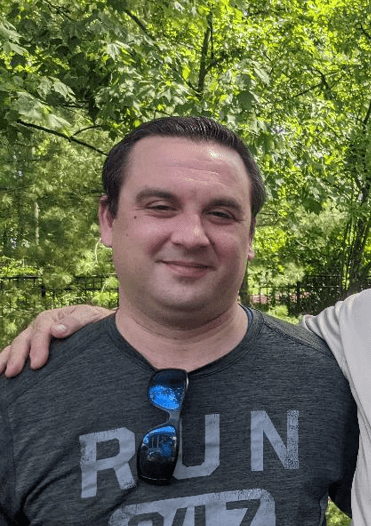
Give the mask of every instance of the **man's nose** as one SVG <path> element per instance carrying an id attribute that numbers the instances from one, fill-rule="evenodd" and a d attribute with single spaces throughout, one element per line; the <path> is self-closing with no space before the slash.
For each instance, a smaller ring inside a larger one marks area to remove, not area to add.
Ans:
<path id="1" fill-rule="evenodd" d="M 203 225 L 201 217 L 197 214 L 182 214 L 182 216 L 178 217 L 172 233 L 171 240 L 174 244 L 183 246 L 190 249 L 204 247 L 210 245 L 210 241 Z"/>

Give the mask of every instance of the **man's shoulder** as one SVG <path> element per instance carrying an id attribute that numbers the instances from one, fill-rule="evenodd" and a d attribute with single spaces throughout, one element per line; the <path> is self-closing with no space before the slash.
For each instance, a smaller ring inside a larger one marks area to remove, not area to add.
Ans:
<path id="1" fill-rule="evenodd" d="M 61 376 L 62 369 L 68 369 L 73 376 L 77 368 L 81 367 L 82 361 L 87 366 L 90 361 L 96 362 L 96 355 L 103 351 L 104 346 L 109 346 L 108 328 L 111 322 L 108 318 L 89 324 L 67 338 L 59 340 L 53 340 L 50 346 L 50 352 L 47 364 L 39 370 L 31 370 L 28 362 L 21 374 L 14 378 L 8 379 L 4 377 L 0 377 L 0 403 L 10 404 L 30 389 L 40 388 L 51 378 L 53 382 L 57 376 Z"/>
<path id="2" fill-rule="evenodd" d="M 262 321 L 262 326 L 265 331 L 265 338 L 272 339 L 278 344 L 280 343 L 285 346 L 290 345 L 302 352 L 305 351 L 316 353 L 333 360 L 333 356 L 328 346 L 325 341 L 315 334 L 301 326 L 295 325 L 286 321 L 276 318 L 260 311 L 255 311 Z"/>
<path id="3" fill-rule="evenodd" d="M 98 344 L 98 341 L 106 340 L 109 332 L 110 327 L 114 324 L 112 315 L 108 317 L 88 324 L 70 336 L 64 339 L 55 339 L 50 346 L 50 359 L 53 360 L 62 353 L 59 352 L 63 349 L 63 353 L 74 353 L 77 351 L 83 352 L 96 346 L 95 343 Z"/>

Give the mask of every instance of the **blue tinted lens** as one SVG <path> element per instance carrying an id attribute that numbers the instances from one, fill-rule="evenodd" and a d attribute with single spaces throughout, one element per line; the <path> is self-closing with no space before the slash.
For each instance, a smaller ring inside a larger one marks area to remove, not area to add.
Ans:
<path id="1" fill-rule="evenodd" d="M 187 385 L 187 376 L 185 371 L 181 370 L 168 370 L 164 371 L 160 371 L 154 375 L 148 388 L 148 396 L 151 402 L 158 407 L 170 411 L 179 410 L 183 402 Z"/>
<path id="2" fill-rule="evenodd" d="M 175 453 L 176 441 L 176 431 L 174 427 L 169 425 L 166 425 L 151 431 L 144 437 L 142 443 L 145 448 L 145 453 L 148 460 L 157 460 L 159 457 L 163 459 L 172 457 Z"/>
<path id="3" fill-rule="evenodd" d="M 171 388 L 160 385 L 154 386 L 149 389 L 149 397 L 151 402 L 164 409 L 171 410 L 176 410 L 180 408 L 182 401 L 184 393 L 184 388 Z"/>

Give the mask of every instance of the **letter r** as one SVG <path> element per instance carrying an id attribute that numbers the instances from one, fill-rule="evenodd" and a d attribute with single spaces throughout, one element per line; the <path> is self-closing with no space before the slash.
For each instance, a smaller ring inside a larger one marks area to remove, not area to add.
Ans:
<path id="1" fill-rule="evenodd" d="M 134 433 L 125 428 L 121 428 L 113 430 L 88 434 L 80 436 L 81 452 L 82 489 L 81 498 L 95 497 L 97 493 L 97 477 L 98 471 L 113 469 L 117 478 L 118 483 L 121 489 L 126 489 L 135 486 L 135 482 L 130 469 L 128 462 L 135 454 L 135 437 Z M 112 457 L 97 460 L 97 444 L 116 439 L 119 443 L 119 453 Z"/>

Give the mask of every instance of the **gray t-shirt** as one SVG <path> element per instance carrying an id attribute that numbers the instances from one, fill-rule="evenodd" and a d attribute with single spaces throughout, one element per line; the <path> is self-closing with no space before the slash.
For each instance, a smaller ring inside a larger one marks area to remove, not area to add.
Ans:
<path id="1" fill-rule="evenodd" d="M 253 310 L 253 320 L 247 333 L 239 345 L 224 357 L 191 373 L 182 417 L 180 454 L 172 483 L 168 486 L 155 486 L 136 479 L 136 450 L 143 434 L 153 427 L 166 421 L 166 413 L 152 406 L 147 399 L 147 386 L 154 368 L 122 338 L 112 317 L 86 327 L 66 340 L 54 342 L 48 365 L 39 371 L 25 370 L 17 379 L 0 379 L 0 524 L 123 526 L 324 526 L 328 494 L 345 511 L 350 512 L 350 490 L 358 446 L 358 430 L 355 405 L 347 383 L 325 342 L 303 329 L 277 320 Z"/>

